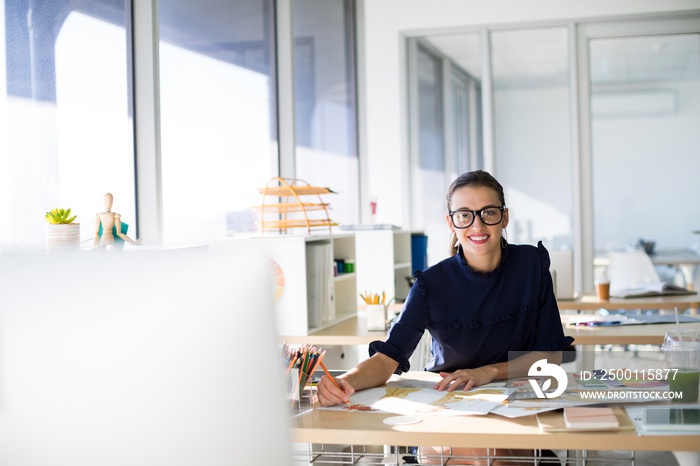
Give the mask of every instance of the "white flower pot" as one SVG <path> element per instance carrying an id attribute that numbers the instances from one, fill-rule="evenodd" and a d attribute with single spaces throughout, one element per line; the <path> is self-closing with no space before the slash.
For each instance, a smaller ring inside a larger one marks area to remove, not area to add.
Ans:
<path id="1" fill-rule="evenodd" d="M 69 224 L 47 224 L 47 247 L 49 252 L 56 251 L 62 251 L 79 250 L 80 246 L 80 223 L 71 223 Z"/>

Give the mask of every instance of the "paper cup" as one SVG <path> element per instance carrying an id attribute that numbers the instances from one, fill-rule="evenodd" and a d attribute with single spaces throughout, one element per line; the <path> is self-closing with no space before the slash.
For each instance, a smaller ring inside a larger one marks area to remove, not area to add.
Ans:
<path id="1" fill-rule="evenodd" d="M 599 300 L 609 300 L 610 296 L 610 284 L 609 282 L 607 283 L 597 283 L 596 286 L 597 296 Z"/>

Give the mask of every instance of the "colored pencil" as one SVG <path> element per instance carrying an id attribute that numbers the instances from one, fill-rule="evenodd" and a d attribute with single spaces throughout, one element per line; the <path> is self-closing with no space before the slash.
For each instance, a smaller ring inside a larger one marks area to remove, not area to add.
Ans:
<path id="1" fill-rule="evenodd" d="M 342 389 L 337 381 L 334 377 L 328 370 L 323 362 L 320 362 L 321 367 L 325 373 L 335 386 L 342 391 Z M 349 400 L 345 402 L 349 405 L 351 405 L 350 404 Z"/>
<path id="2" fill-rule="evenodd" d="M 288 376 L 290 372 L 294 369 L 298 370 L 298 377 L 294 384 L 298 383 L 299 399 L 303 396 L 304 389 L 310 379 L 318 368 L 320 366 L 331 381 L 336 387 L 342 390 L 338 382 L 328 370 L 323 361 L 327 351 L 320 349 L 308 344 L 304 344 L 294 349 L 289 348 L 285 343 L 282 350 L 285 360 L 285 375 Z M 349 400 L 346 404 L 350 405 Z"/>

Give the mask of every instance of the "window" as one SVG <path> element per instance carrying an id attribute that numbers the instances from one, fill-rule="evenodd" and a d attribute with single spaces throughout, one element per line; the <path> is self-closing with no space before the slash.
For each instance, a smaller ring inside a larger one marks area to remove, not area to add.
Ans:
<path id="1" fill-rule="evenodd" d="M 277 172 L 278 163 L 273 6 L 272 0 L 244 0 L 224 2 L 213 0 L 186 2 L 175 0 L 159 0 L 160 56 L 161 152 L 163 195 L 164 242 L 168 244 L 206 242 L 237 232 L 256 231 L 256 215 L 250 208 L 261 203 L 259 191 Z"/>
<path id="2" fill-rule="evenodd" d="M 132 237 L 136 236 L 134 165 L 129 43 L 130 27 L 128 2 L 110 0 L 70 1 L 1 2 L 0 8 L 0 149 L 0 250 L 45 249 L 45 212 L 57 207 L 71 208 L 81 226 L 81 241 L 92 241 L 95 230 L 95 214 L 104 209 L 103 196 L 108 191 L 114 195 L 114 211 L 121 213 Z"/>
<path id="3" fill-rule="evenodd" d="M 312 185 L 328 187 L 338 194 L 323 197 L 331 205 L 330 218 L 338 223 L 355 224 L 359 222 L 359 172 L 357 146 L 357 112 L 355 74 L 355 59 L 354 2 L 346 0 L 293 0 L 293 8 L 295 136 L 296 140 L 295 161 L 296 178 L 302 179 Z"/>
<path id="4" fill-rule="evenodd" d="M 272 0 L 183 1 L 160 0 L 152 12 L 158 22 L 157 62 L 152 65 L 159 83 L 151 82 L 150 73 L 132 66 L 132 2 L 124 0 L 64 1 L 1 2 L 0 3 L 0 122 L 0 208 L 5 214 L 0 222 L 0 250 L 45 248 L 45 212 L 55 207 L 71 207 L 81 223 L 83 242 L 93 241 L 96 213 L 104 209 L 104 193 L 114 194 L 114 208 L 130 226 L 129 236 L 138 238 L 135 142 L 140 141 L 133 125 L 151 118 L 155 125 L 142 125 L 143 141 L 154 141 L 142 156 L 148 169 L 139 173 L 142 186 L 154 186 L 155 196 L 146 196 L 140 214 L 158 217 L 157 230 L 165 244 L 205 243 L 226 235 L 257 231 L 255 206 L 261 202 L 260 189 L 284 167 L 312 183 L 328 186 L 340 193 L 331 200 L 334 220 L 356 224 L 359 218 L 359 180 L 356 119 L 354 0 L 299 0 L 292 5 L 295 21 Z M 276 31 L 279 23 L 294 28 L 296 122 L 283 121 L 285 126 L 296 128 L 296 146 L 280 149 L 278 139 L 278 80 L 293 81 L 288 69 L 277 72 Z M 139 77 L 139 85 L 154 89 L 155 113 L 135 122 L 132 75 Z M 150 49 L 151 44 L 138 43 L 134 46 L 137 51 Z M 136 15 L 152 10 L 139 4 Z M 136 40 L 149 41 L 147 29 Z M 160 238 L 144 238 L 156 244 Z"/>

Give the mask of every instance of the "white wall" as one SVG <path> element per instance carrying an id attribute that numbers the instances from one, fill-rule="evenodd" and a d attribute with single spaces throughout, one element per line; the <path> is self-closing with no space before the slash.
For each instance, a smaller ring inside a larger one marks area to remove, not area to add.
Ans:
<path id="1" fill-rule="evenodd" d="M 403 209 L 402 200 L 407 199 L 409 188 L 404 174 L 408 172 L 408 156 L 405 100 L 403 42 L 402 34 L 420 31 L 429 32 L 447 28 L 453 31 L 472 26 L 605 17 L 653 13 L 676 12 L 700 8 L 700 0 L 437 0 L 363 0 L 361 33 L 364 73 L 363 77 L 366 102 L 365 115 L 367 165 L 362 171 L 367 174 L 365 193 L 378 196 L 378 222 L 393 223 L 407 228 L 411 227 L 409 219 L 410 208 Z M 446 191 L 447 186 L 435 188 Z"/>

